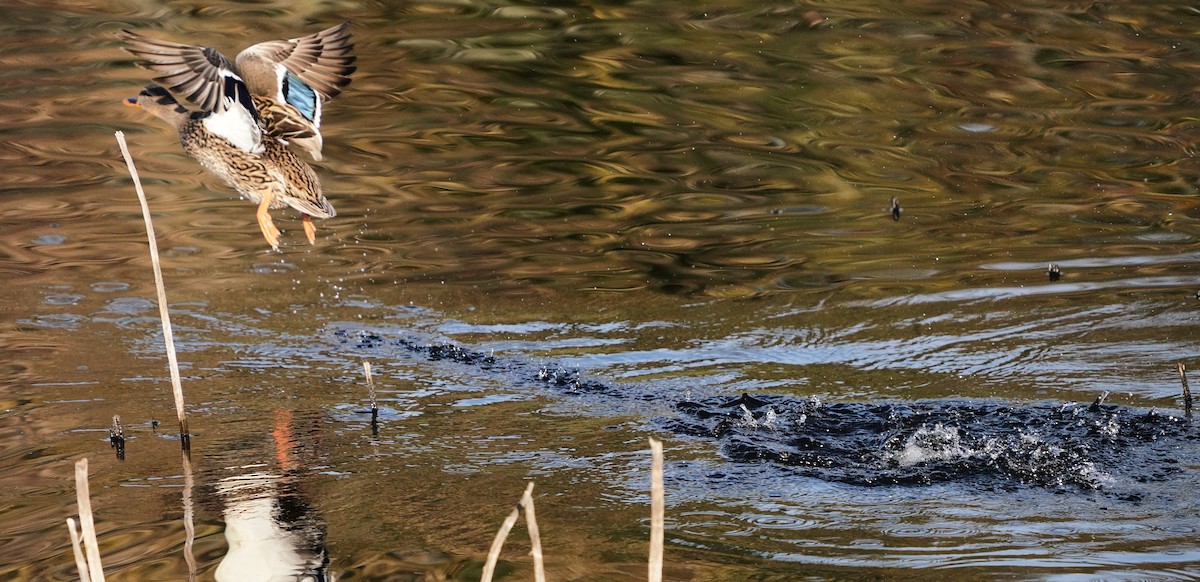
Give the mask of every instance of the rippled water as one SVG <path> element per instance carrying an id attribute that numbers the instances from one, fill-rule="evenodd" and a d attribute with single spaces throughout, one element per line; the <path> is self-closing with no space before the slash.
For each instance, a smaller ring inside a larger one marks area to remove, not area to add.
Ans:
<path id="1" fill-rule="evenodd" d="M 623 579 L 645 576 L 647 435 L 667 440 L 669 579 L 988 579 L 1199 578 L 1196 424 L 1182 415 L 1176 362 L 1199 368 L 1200 208 L 1196 202 L 1198 12 L 1179 3 L 692 3 L 512 4 L 469 1 L 348 5 L 284 2 L 188 4 L 22 2 L 0 6 L 0 521 L 0 579 L 67 580 L 74 571 L 63 520 L 74 513 L 73 460 L 89 456 L 102 550 L 112 580 L 210 578 L 251 571 L 263 536 L 291 572 L 326 571 L 340 579 L 475 579 L 499 523 L 532 478 L 552 578 Z M 119 103 L 150 81 L 114 37 L 118 29 L 215 46 L 230 55 L 252 42 L 312 32 L 350 18 L 360 62 L 351 86 L 325 109 L 325 160 L 315 165 L 338 217 L 318 222 L 318 245 L 307 246 L 295 215 L 277 211 L 283 251 L 267 252 L 251 207 L 183 153 L 168 127 Z M 126 132 L 154 213 L 194 438 L 190 464 L 180 457 L 140 209 L 112 132 Z M 528 578 L 528 539 L 515 533 L 500 574 Z M 126 423 L 127 457 L 118 462 L 105 440 L 114 413 Z M 381 411 L 372 431 L 362 360 L 374 363 Z M 816 446 L 857 455 L 804 457 Z M 193 513 L 194 545 L 186 545 L 185 511 Z M 829 421 L 846 432 L 803 432 Z M 1105 414 L 1085 412 L 1106 391 Z"/>

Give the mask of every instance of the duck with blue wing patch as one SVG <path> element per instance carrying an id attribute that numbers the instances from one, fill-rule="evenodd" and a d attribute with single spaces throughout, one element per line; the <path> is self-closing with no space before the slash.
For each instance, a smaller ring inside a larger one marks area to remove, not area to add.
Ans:
<path id="1" fill-rule="evenodd" d="M 285 146 L 294 145 L 321 160 L 322 139 L 319 131 L 323 103 L 342 92 L 355 69 L 347 22 L 326 30 L 296 39 L 263 42 L 245 49 L 232 63 L 214 49 L 152 39 L 124 30 L 121 34 L 129 52 L 143 59 L 142 65 L 161 74 L 154 79 L 168 88 L 152 84 L 126 104 L 142 107 L 178 129 L 183 149 L 244 196 L 259 204 L 258 221 L 267 242 L 277 249 L 279 233 L 267 210 L 289 206 L 301 211 L 307 239 L 315 244 L 315 230 L 310 217 L 329 218 L 336 213 L 322 192 L 314 171 Z M 191 113 L 171 95 L 173 91 L 200 109 Z"/>

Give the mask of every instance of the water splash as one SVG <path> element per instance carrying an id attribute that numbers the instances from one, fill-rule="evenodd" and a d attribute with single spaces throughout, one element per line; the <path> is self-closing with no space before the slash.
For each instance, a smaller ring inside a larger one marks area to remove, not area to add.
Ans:
<path id="1" fill-rule="evenodd" d="M 772 462 L 805 476 L 865 486 L 890 485 L 923 485 L 948 482 L 969 482 L 989 489 L 1028 485 L 1060 489 L 1098 490 L 1112 484 L 1163 480 L 1185 469 L 1178 456 L 1190 448 L 1180 446 L 1200 437 L 1194 424 L 1183 418 L 1140 409 L 1097 403 L 1089 406 L 1057 403 L 1014 404 L 995 401 L 953 400 L 871 403 L 848 402 L 821 404 L 813 400 L 771 395 L 743 396 L 730 402 L 687 402 L 676 405 L 681 417 L 667 422 L 677 432 L 716 439 L 729 460 L 740 463 Z M 774 430 L 762 430 L 769 420 Z"/>
<path id="2" fill-rule="evenodd" d="M 1052 402 L 1025 404 L 986 400 L 934 399 L 905 402 L 824 402 L 819 399 L 767 394 L 741 396 L 734 399 L 683 400 L 674 404 L 675 416 L 653 420 L 672 432 L 715 440 L 731 463 L 772 463 L 806 477 L 864 486 L 907 485 L 966 482 L 988 490 L 1032 485 L 1051 489 L 1100 490 L 1113 484 L 1160 481 L 1189 468 L 1178 456 L 1196 448 L 1180 446 L 1200 438 L 1200 431 L 1190 420 L 1149 410 L 1105 404 L 1102 398 L 1091 404 Z M 548 362 L 536 363 L 517 357 L 498 356 L 447 342 L 405 337 L 389 340 L 371 332 L 340 329 L 332 334 L 338 342 L 354 342 L 358 351 L 392 347 L 419 359 L 467 366 L 510 382 L 538 384 L 566 398 L 660 404 L 664 396 L 651 385 L 609 383 Z"/>

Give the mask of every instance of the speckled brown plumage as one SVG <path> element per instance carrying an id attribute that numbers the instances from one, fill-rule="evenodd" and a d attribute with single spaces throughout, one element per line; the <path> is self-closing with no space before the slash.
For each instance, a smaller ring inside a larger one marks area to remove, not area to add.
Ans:
<path id="1" fill-rule="evenodd" d="M 315 218 L 329 218 L 336 215 L 336 211 L 323 195 L 319 181 L 313 169 L 277 140 L 263 140 L 263 153 L 253 156 L 231 145 L 219 136 L 206 132 L 199 120 L 190 120 L 181 127 L 180 140 L 185 150 L 206 168 L 251 201 L 260 203 L 266 191 L 275 193 L 269 208 L 276 209 L 289 206 Z"/>
<path id="2" fill-rule="evenodd" d="M 238 55 L 235 65 L 213 49 L 147 38 L 128 31 L 120 33 L 130 52 L 146 60 L 141 64 L 162 74 L 157 79 L 202 108 L 190 113 L 165 88 L 153 84 L 126 103 L 138 106 L 167 121 L 178 131 L 182 147 L 203 166 L 258 206 L 257 218 L 265 239 L 277 249 L 279 233 L 267 211 L 289 206 L 301 212 L 307 240 L 315 244 L 315 230 L 310 217 L 329 218 L 337 214 L 323 194 L 316 172 L 286 146 L 291 143 L 321 160 L 322 139 L 319 130 L 322 103 L 342 91 L 355 68 L 347 22 L 305 37 L 255 44 Z"/>
<path id="3" fill-rule="evenodd" d="M 306 232 L 311 242 L 315 242 L 309 217 L 330 218 L 337 213 L 324 195 L 315 172 L 279 141 L 271 138 L 262 139 L 250 152 L 211 130 L 204 122 L 213 116 L 212 112 L 188 112 L 162 87 L 152 85 L 127 102 L 144 109 L 165 120 L 178 130 L 181 147 L 203 166 L 250 200 L 260 205 L 258 217 L 264 236 L 273 248 L 278 248 L 278 231 L 265 210 L 290 206 L 304 214 Z M 234 113 L 236 109 L 222 114 Z"/>

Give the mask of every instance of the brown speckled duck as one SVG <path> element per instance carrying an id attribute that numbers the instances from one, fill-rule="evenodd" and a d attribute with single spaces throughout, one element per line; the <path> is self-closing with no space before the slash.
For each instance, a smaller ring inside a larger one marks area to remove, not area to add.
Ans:
<path id="1" fill-rule="evenodd" d="M 136 97 L 125 101 L 165 120 L 177 129 L 183 148 L 203 166 L 258 205 L 257 219 L 266 241 L 277 250 L 279 233 L 267 210 L 291 206 L 302 213 L 304 229 L 310 243 L 315 243 L 315 230 L 310 217 L 329 218 L 336 212 L 323 194 L 314 170 L 285 146 L 292 143 L 319 159 L 322 142 L 319 131 L 322 103 L 343 91 L 355 67 L 346 23 L 312 35 L 296 39 L 260 43 L 240 52 L 234 65 L 213 49 L 146 38 L 125 30 L 121 36 L 128 44 L 127 50 L 145 60 L 145 67 L 164 74 L 154 78 L 199 107 L 199 111 L 188 111 L 163 86 L 149 85 Z"/>

